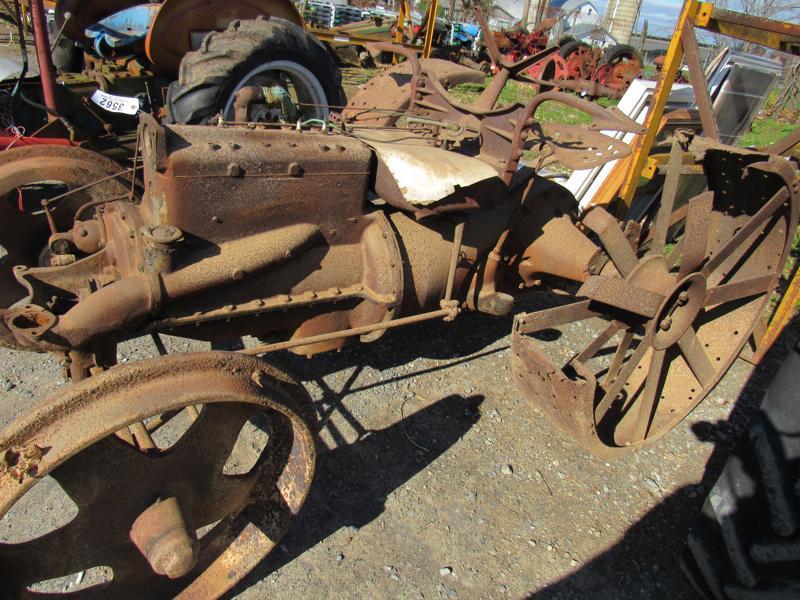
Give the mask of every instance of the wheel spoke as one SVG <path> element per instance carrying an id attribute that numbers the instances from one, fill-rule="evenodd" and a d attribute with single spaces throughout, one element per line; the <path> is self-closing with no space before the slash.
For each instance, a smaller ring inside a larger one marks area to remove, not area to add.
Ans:
<path id="1" fill-rule="evenodd" d="M 738 249 L 746 251 L 750 245 L 745 246 L 746 242 L 789 198 L 789 190 L 784 186 L 752 216 L 743 227 L 728 240 L 707 263 L 702 272 L 707 276 L 712 273 L 721 265 Z M 756 235 L 750 243 L 758 239 Z"/>
<path id="2" fill-rule="evenodd" d="M 715 374 L 715 370 L 693 328 L 690 326 L 677 342 L 685 359 L 691 370 L 702 386 L 704 387 L 711 383 Z"/>
<path id="3" fill-rule="evenodd" d="M 728 283 L 707 289 L 704 306 L 710 306 L 759 295 L 767 293 L 772 289 L 775 279 L 774 275 L 770 274 L 759 277 Z"/>
<path id="4" fill-rule="evenodd" d="M 521 334 L 528 334 L 570 323 L 601 316 L 600 312 L 590 309 L 591 301 L 586 300 L 539 311 L 518 315 L 515 319 L 515 330 Z"/>
<path id="5" fill-rule="evenodd" d="M 633 333 L 630 329 L 625 331 L 621 341 L 612 359 L 603 381 L 603 387 L 606 387 L 612 383 L 617 377 L 625 357 L 631 345 L 633 338 Z"/>
<path id="6" fill-rule="evenodd" d="M 669 223 L 672 214 L 678 187 L 684 152 L 683 148 L 677 136 L 673 142 L 667 166 L 667 174 L 662 193 L 659 208 L 654 225 L 653 237 L 649 254 L 655 256 L 662 256 L 668 231 Z"/>
<path id="7" fill-rule="evenodd" d="M 697 196 L 689 201 L 685 232 L 683 238 L 684 239 L 679 276 L 679 280 L 697 269 L 706 257 L 710 220 L 713 207 L 713 192 L 707 192 Z"/>
<path id="8" fill-rule="evenodd" d="M 638 265 L 638 260 L 629 240 L 625 236 L 620 228 L 619 221 L 604 209 L 599 207 L 590 211 L 581 222 L 597 234 L 606 252 L 622 277 L 626 277 Z"/>
<path id="9" fill-rule="evenodd" d="M 109 545 L 106 535 L 98 534 L 94 522 L 89 515 L 79 514 L 76 518 L 63 526 L 37 538 L 17 544 L 0 544 L 0 566 L 3 573 L 4 585 L 9 586 L 6 591 L 14 587 L 21 587 L 55 578 L 66 576 L 97 566 L 108 565 Z"/>
<path id="10" fill-rule="evenodd" d="M 259 411 L 259 407 L 238 403 L 214 403 L 205 405 L 197 418 L 175 444 L 172 459 L 180 463 L 190 456 L 194 471 L 202 472 L 205 468 L 221 472 L 237 440 L 239 433 L 249 418 Z"/>
<path id="11" fill-rule="evenodd" d="M 612 322 L 609 326 L 594 339 L 575 359 L 577 361 L 582 363 L 594 357 L 597 353 L 621 328 L 623 327 L 616 322 Z"/>
<path id="12" fill-rule="evenodd" d="M 633 420 L 625 434 L 620 435 L 617 441 L 623 445 L 628 445 L 642 441 L 646 438 L 658 404 L 657 400 L 663 385 L 664 365 L 666 350 L 654 350 L 651 357 L 650 364 L 642 393 L 631 408 L 630 416 Z"/>
<path id="13" fill-rule="evenodd" d="M 104 492 L 113 495 L 129 481 L 136 481 L 138 485 L 148 479 L 148 468 L 155 459 L 148 456 L 114 435 L 110 435 L 89 446 L 50 473 L 51 477 L 57 481 L 67 495 L 83 510 L 99 502 Z"/>
<path id="14" fill-rule="evenodd" d="M 606 388 L 605 393 L 595 410 L 595 414 L 602 418 L 616 398 L 635 369 L 641 361 L 649 346 L 642 340 L 628 360 L 624 365 L 619 374 L 611 383 L 610 387 Z"/>
<path id="15" fill-rule="evenodd" d="M 624 310 L 624 311 L 649 318 L 653 318 L 664 299 L 662 295 L 633 285 L 625 280 L 614 277 L 598 276 L 589 276 L 579 290 L 578 295 Z"/>

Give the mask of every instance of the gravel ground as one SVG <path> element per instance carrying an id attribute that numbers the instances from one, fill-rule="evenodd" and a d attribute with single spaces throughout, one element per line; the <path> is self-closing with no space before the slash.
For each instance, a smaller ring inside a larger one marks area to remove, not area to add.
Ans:
<path id="1" fill-rule="evenodd" d="M 278 549 L 231 594 L 243 598 L 325 596 L 347 598 L 521 598 L 693 598 L 677 564 L 687 530 L 729 447 L 741 429 L 777 361 L 775 357 L 754 372 L 750 364 L 740 359 L 704 403 L 656 446 L 612 461 L 597 459 L 576 446 L 522 398 L 511 380 L 509 357 L 510 320 L 467 313 L 453 323 L 427 323 L 389 334 L 374 344 L 357 345 L 310 360 L 284 353 L 271 359 L 304 380 L 320 417 L 320 456 L 314 485 L 304 511 Z M 5 424 L 61 384 L 59 365 L 51 356 L 0 351 L 0 424 Z M 590 333 L 574 329 L 544 344 L 559 355 L 574 352 Z M 119 353 L 123 362 L 156 354 L 149 337 L 123 343 Z M 202 350 L 206 344 L 165 337 L 169 351 Z M 534 295 L 520 307 L 529 311 L 548 302 L 544 295 Z M 776 348 L 775 356 L 790 342 L 783 340 Z M 796 327 L 786 337 L 796 339 Z"/>

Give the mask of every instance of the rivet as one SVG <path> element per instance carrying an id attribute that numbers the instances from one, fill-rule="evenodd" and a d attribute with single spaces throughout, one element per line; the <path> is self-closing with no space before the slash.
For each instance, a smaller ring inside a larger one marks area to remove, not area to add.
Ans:
<path id="1" fill-rule="evenodd" d="M 290 176 L 294 177 L 298 177 L 302 175 L 303 170 L 300 164 L 296 162 L 293 162 L 288 165 L 287 171 Z"/>
<path id="2" fill-rule="evenodd" d="M 227 170 L 227 174 L 232 177 L 239 177 L 243 175 L 243 171 L 241 167 L 240 167 L 238 163 L 233 162 L 228 165 Z"/>
<path id="3" fill-rule="evenodd" d="M 232 278 L 237 281 L 243 279 L 245 275 L 245 271 L 241 269 L 235 269 L 232 273 Z"/>
<path id="4" fill-rule="evenodd" d="M 221 223 L 221 219 L 218 216 L 215 215 L 214 217 L 213 215 L 211 219 L 213 223 Z"/>

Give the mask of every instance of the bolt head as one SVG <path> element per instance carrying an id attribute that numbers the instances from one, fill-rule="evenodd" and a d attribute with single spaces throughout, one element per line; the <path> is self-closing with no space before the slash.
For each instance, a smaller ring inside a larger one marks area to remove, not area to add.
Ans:
<path id="1" fill-rule="evenodd" d="M 670 329 L 672 322 L 672 321 L 671 317 L 665 317 L 659 324 L 660 329 L 666 331 Z"/>

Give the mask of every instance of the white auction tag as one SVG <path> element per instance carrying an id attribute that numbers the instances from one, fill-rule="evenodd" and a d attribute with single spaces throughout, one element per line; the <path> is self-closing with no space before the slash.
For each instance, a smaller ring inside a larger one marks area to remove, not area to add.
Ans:
<path id="1" fill-rule="evenodd" d="M 122 113 L 132 115 L 138 114 L 140 108 L 140 104 L 137 98 L 112 95 L 97 89 L 91 97 L 91 100 L 99 106 L 111 112 Z"/>

